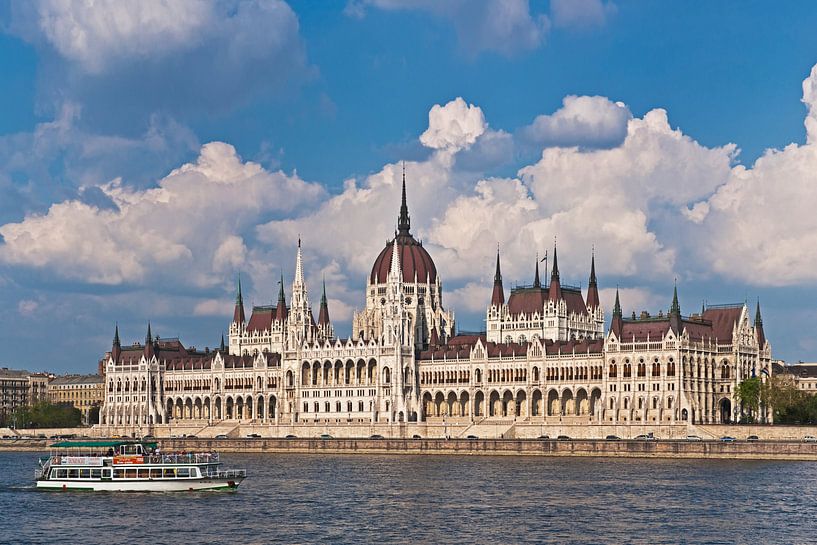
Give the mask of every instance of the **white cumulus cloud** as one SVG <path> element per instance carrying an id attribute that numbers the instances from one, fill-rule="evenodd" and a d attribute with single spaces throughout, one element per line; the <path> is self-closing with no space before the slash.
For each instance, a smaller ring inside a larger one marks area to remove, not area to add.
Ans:
<path id="1" fill-rule="evenodd" d="M 532 124 L 522 129 L 523 136 L 532 142 L 545 147 L 556 146 L 569 147 L 573 146 L 590 147 L 613 147 L 622 143 L 627 134 L 628 121 L 633 117 L 628 108 L 623 103 L 611 101 L 605 97 L 595 96 L 571 96 L 563 98 L 563 107 L 549 115 L 540 115 L 535 118 Z"/>
<path id="2" fill-rule="evenodd" d="M 429 112 L 429 127 L 420 137 L 420 141 L 424 146 L 434 149 L 443 149 L 455 152 L 470 147 L 488 128 L 481 108 L 465 102 L 460 96 L 443 106 L 434 105 Z"/>

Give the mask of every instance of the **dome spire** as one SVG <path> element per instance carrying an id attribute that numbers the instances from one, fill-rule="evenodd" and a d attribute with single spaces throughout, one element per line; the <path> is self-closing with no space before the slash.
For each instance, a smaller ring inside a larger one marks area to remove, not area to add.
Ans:
<path id="1" fill-rule="evenodd" d="M 401 235 L 408 235 L 410 230 L 410 219 L 408 211 L 406 195 L 405 163 L 403 160 L 402 171 L 402 198 L 399 217 L 398 220 L 398 233 Z"/>

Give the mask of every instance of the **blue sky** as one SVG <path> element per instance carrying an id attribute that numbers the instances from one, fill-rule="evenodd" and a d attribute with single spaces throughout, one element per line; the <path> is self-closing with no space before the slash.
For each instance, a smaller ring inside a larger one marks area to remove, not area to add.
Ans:
<path id="1" fill-rule="evenodd" d="M 558 237 L 563 278 L 585 284 L 593 244 L 606 308 L 616 285 L 622 287 L 624 311 L 667 308 L 676 277 L 684 313 L 695 312 L 702 304 L 761 300 L 766 330 L 777 358 L 816 360 L 817 344 L 809 326 L 817 319 L 817 219 L 817 129 L 806 129 L 817 117 L 817 9 L 807 2 L 526 2 L 364 0 L 345 2 L 256 2 L 98 3 L 95 9 L 47 1 L 0 3 L 0 102 L 0 297 L 5 366 L 63 372 L 93 370 L 118 321 L 127 342 L 143 338 L 148 319 L 161 336 L 180 336 L 187 344 L 215 346 L 230 317 L 235 277 L 241 270 L 251 302 L 266 303 L 274 297 L 280 272 L 291 282 L 295 241 L 301 233 L 312 287 L 325 275 L 337 331 L 347 335 L 352 310 L 363 305 L 364 276 L 396 221 L 398 164 L 406 160 L 414 230 L 434 256 L 461 329 L 479 329 L 490 285 L 492 248 L 502 245 L 506 284 L 529 281 L 535 257 Z"/>

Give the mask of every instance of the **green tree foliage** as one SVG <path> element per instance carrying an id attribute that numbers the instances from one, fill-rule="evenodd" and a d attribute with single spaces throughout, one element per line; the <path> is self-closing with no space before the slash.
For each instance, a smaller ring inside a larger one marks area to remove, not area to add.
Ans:
<path id="1" fill-rule="evenodd" d="M 794 378 L 790 375 L 777 375 L 769 380 L 764 386 L 764 402 L 768 402 L 774 410 L 774 422 L 782 424 L 810 424 L 817 423 L 817 396 L 809 394 L 797 388 Z"/>
<path id="2" fill-rule="evenodd" d="M 23 407 L 16 409 L 9 420 L 18 428 L 49 428 L 72 427 L 80 426 L 82 414 L 80 410 L 68 404 L 53 404 L 45 402 L 41 402 L 31 407 Z"/>
<path id="3" fill-rule="evenodd" d="M 751 416 L 758 411 L 761 401 L 761 396 L 763 389 L 763 385 L 759 377 L 754 377 L 742 381 L 737 387 L 734 393 L 735 397 L 745 410 L 747 410 Z"/>

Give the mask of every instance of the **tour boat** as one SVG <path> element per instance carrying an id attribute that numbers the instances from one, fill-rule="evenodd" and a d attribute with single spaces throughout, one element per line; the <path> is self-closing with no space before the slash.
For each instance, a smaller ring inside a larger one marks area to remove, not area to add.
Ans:
<path id="1" fill-rule="evenodd" d="M 219 454 L 213 452 L 199 453 L 164 453 L 156 450 L 156 443 L 120 440 L 116 441 L 103 441 L 59 442 L 51 445 L 51 455 L 40 459 L 35 474 L 37 488 L 57 490 L 108 491 L 132 491 L 136 492 L 157 491 L 169 492 L 178 491 L 235 490 L 246 476 L 246 470 L 220 470 Z"/>

